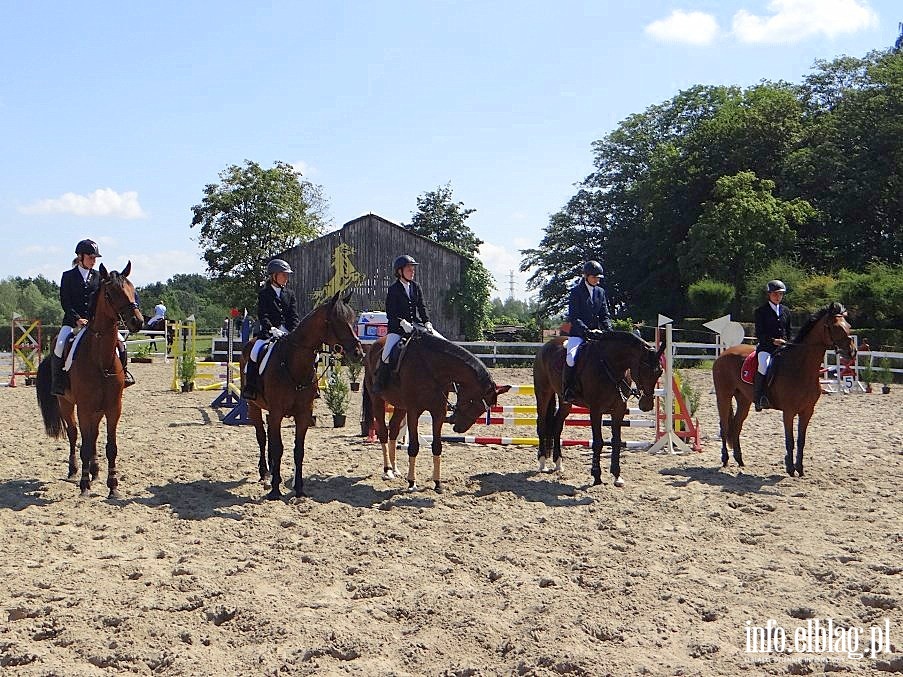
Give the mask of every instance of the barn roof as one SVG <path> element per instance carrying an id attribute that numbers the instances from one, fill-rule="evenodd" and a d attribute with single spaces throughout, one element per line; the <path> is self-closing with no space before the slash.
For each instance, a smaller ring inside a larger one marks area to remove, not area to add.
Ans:
<path id="1" fill-rule="evenodd" d="M 310 241 L 303 243 L 299 246 L 304 247 L 322 240 L 333 237 L 338 233 L 347 228 L 359 222 L 369 219 L 375 219 L 386 225 L 396 229 L 405 234 L 405 236 L 415 238 L 430 246 L 442 249 L 463 259 L 469 258 L 454 249 L 427 237 L 423 236 L 405 228 L 378 215 L 371 212 L 348 221 L 340 228 L 320 236 Z"/>

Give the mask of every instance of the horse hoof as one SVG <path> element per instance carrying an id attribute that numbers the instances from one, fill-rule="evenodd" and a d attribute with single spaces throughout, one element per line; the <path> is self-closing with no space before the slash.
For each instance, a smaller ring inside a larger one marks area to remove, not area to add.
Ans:
<path id="1" fill-rule="evenodd" d="M 391 480 L 395 478 L 395 474 L 392 468 L 385 468 L 382 477 L 383 480 Z"/>
<path id="2" fill-rule="evenodd" d="M 803 478 L 803 466 L 798 464 L 795 468 L 798 476 Z"/>
<path id="3" fill-rule="evenodd" d="M 122 496 L 118 489 L 115 489 L 111 490 L 108 496 L 109 499 L 117 500 L 122 498 Z"/>
<path id="4" fill-rule="evenodd" d="M 435 492 L 439 494 L 443 494 L 444 492 L 444 488 L 441 483 L 440 481 L 436 481 L 435 484 L 434 488 Z"/>
<path id="5" fill-rule="evenodd" d="M 419 487 L 414 483 L 410 482 L 406 490 L 408 494 L 409 493 L 414 493 L 419 491 Z"/>
<path id="6" fill-rule="evenodd" d="M 80 493 L 80 498 L 89 498 L 90 496 L 90 490 L 86 489 L 82 489 Z"/>
<path id="7" fill-rule="evenodd" d="M 277 490 L 272 490 L 266 494 L 265 497 L 266 500 L 281 500 L 282 496 L 281 492 Z"/>
<path id="8" fill-rule="evenodd" d="M 625 485 L 625 481 L 619 476 L 614 480 L 614 486 L 619 488 L 624 486 Z"/>

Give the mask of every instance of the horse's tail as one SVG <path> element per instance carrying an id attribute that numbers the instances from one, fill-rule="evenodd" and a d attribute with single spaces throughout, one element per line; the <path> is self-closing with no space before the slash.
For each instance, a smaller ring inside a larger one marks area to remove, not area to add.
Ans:
<path id="1" fill-rule="evenodd" d="M 361 437 L 369 437 L 370 431 L 373 425 L 372 403 L 368 388 L 365 383 L 363 388 L 361 388 L 362 393 L 361 420 Z"/>
<path id="2" fill-rule="evenodd" d="M 47 435 L 53 438 L 61 438 L 66 431 L 64 422 L 61 416 L 59 404 L 57 396 L 51 394 L 52 380 L 51 367 L 51 355 L 41 361 L 38 368 L 36 378 L 36 394 Z"/>

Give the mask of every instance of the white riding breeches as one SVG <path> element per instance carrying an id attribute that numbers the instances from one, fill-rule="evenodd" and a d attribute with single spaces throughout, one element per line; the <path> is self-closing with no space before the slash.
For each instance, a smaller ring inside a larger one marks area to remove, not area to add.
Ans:
<path id="1" fill-rule="evenodd" d="M 249 354 L 250 359 L 255 362 L 258 362 L 259 355 L 261 350 L 266 345 L 267 341 L 259 339 L 256 339 L 253 345 Z"/>
<path id="2" fill-rule="evenodd" d="M 759 351 L 757 355 L 758 365 L 758 373 L 765 375 L 771 362 L 772 358 L 771 354 L 763 351 Z"/>
<path id="3" fill-rule="evenodd" d="M 60 330 L 55 344 L 54 351 L 53 351 L 56 356 L 62 358 L 64 347 L 66 342 L 73 331 L 73 327 L 67 325 L 63 325 Z"/>
<path id="4" fill-rule="evenodd" d="M 381 357 L 381 361 L 384 363 L 388 363 L 392 351 L 401 339 L 401 335 L 394 333 L 387 333 Z"/>
<path id="5" fill-rule="evenodd" d="M 577 352 L 579 347 L 584 342 L 584 338 L 573 336 L 568 336 L 565 346 L 566 354 L 566 362 L 569 367 L 574 367 Z"/>

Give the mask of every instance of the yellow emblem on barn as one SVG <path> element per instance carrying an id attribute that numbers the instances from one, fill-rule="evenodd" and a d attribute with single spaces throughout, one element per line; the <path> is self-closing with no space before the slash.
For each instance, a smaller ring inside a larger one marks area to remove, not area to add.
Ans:
<path id="1" fill-rule="evenodd" d="M 355 251 L 346 243 L 342 243 L 334 249 L 332 263 L 334 270 L 332 278 L 322 287 L 312 292 L 311 296 L 314 306 L 320 305 L 337 293 L 345 292 L 349 288 L 364 280 L 364 276 L 355 267 L 351 258 Z"/>

